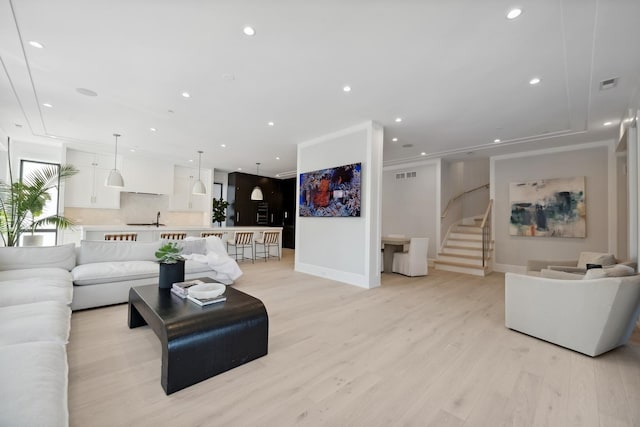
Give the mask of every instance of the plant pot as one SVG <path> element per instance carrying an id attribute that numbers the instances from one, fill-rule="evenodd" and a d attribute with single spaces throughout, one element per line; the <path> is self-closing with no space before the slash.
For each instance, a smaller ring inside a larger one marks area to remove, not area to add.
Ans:
<path id="1" fill-rule="evenodd" d="M 185 273 L 185 261 L 179 261 L 172 264 L 160 263 L 159 278 L 159 289 L 171 289 L 173 283 L 181 282 L 184 281 Z"/>
<path id="2" fill-rule="evenodd" d="M 45 236 L 39 235 L 23 235 L 22 238 L 22 246 L 42 246 L 43 244 L 43 237 Z"/>

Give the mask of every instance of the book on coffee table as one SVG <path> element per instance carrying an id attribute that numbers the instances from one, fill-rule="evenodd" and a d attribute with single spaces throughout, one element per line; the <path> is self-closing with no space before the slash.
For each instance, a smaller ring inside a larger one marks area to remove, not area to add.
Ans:
<path id="1" fill-rule="evenodd" d="M 171 289 L 173 293 L 181 297 L 185 299 L 188 293 L 188 289 L 192 286 L 206 283 L 201 280 L 195 279 L 193 280 L 178 282 L 173 284 Z"/>
<path id="2" fill-rule="evenodd" d="M 224 295 L 220 295 L 216 297 L 212 298 L 196 298 L 190 295 L 187 295 L 187 299 L 201 306 L 204 306 L 212 304 L 226 301 L 226 296 Z"/>

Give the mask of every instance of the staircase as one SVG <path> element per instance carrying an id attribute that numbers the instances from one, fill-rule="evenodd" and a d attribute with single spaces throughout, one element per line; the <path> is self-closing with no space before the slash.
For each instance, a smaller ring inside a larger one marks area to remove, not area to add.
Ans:
<path id="1" fill-rule="evenodd" d="M 493 241 L 489 242 L 489 246 L 486 252 L 486 259 L 483 266 L 483 231 L 481 225 L 484 218 L 474 218 L 475 225 L 458 224 L 451 227 L 448 234 L 434 263 L 436 269 L 461 273 L 479 276 L 485 276 L 491 272 L 490 262 L 493 251 Z"/>

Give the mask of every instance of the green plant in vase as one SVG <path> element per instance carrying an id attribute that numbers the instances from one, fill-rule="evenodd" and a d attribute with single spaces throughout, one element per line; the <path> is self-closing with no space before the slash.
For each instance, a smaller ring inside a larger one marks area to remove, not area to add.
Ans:
<path id="1" fill-rule="evenodd" d="M 159 263 L 159 289 L 171 289 L 173 283 L 176 283 L 184 281 L 185 267 L 184 257 L 181 255 L 182 249 L 176 242 L 169 242 L 164 244 L 154 253 Z"/>
<path id="2" fill-rule="evenodd" d="M 212 198 L 212 222 L 215 223 L 217 222 L 220 227 L 222 222 L 226 222 L 226 210 L 230 203 L 226 201 L 221 197 L 220 199 Z"/>

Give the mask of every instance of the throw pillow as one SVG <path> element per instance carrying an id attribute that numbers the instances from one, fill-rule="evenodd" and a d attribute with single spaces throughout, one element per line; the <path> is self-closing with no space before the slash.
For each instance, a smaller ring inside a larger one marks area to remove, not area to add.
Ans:
<path id="1" fill-rule="evenodd" d="M 177 241 L 178 245 L 182 248 L 182 254 L 186 255 L 195 254 L 199 254 L 206 255 L 206 244 L 205 239 L 201 238 L 192 237 L 188 237 L 183 240 Z"/>
<path id="2" fill-rule="evenodd" d="M 636 273 L 633 268 L 623 264 L 620 264 L 604 269 L 608 277 L 622 277 L 634 275 Z"/>
<path id="3" fill-rule="evenodd" d="M 586 269 L 586 264 L 599 264 L 604 266 L 608 265 L 612 265 L 616 263 L 615 256 L 611 254 L 595 252 L 581 252 L 578 261 L 577 267 L 579 268 Z"/>
<path id="4" fill-rule="evenodd" d="M 5 270 L 27 269 L 38 268 L 61 268 L 70 271 L 76 266 L 76 257 L 75 244 L 65 244 L 67 245 L 34 247 L 0 247 L 0 271 Z"/>

